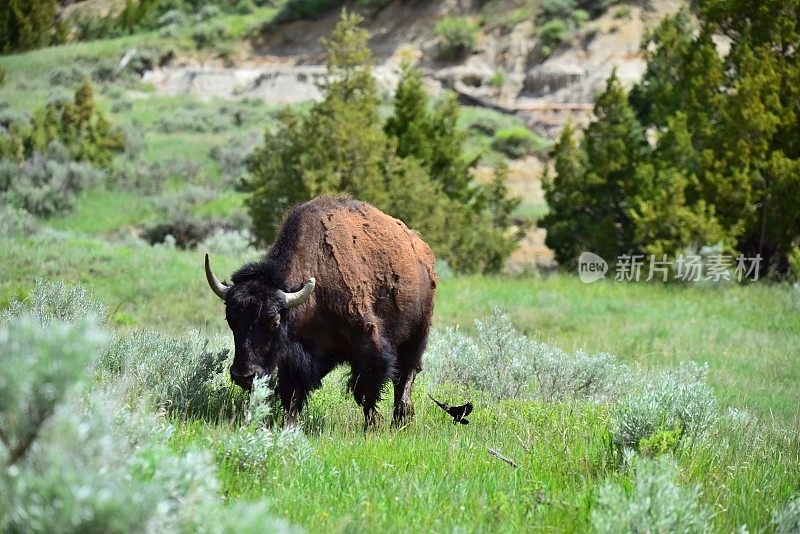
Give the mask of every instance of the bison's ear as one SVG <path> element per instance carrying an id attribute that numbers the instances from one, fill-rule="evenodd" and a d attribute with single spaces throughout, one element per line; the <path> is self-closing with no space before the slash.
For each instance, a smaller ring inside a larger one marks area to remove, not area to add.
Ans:
<path id="1" fill-rule="evenodd" d="M 211 268 L 209 255 L 206 252 L 205 257 L 205 271 L 207 280 L 210 287 L 217 296 L 224 301 L 230 288 L 221 282 L 218 279 Z"/>
<path id="2" fill-rule="evenodd" d="M 304 285 L 301 289 L 295 292 L 287 293 L 279 290 L 278 295 L 283 301 L 285 308 L 293 308 L 302 305 L 309 299 L 315 288 L 316 282 L 314 277 L 311 277 Z"/>

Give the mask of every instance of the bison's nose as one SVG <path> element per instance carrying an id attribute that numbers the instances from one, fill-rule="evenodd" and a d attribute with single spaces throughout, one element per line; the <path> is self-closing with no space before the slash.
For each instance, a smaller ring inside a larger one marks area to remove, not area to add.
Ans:
<path id="1" fill-rule="evenodd" d="M 230 372 L 231 379 L 234 383 L 247 390 L 251 390 L 253 381 L 257 377 L 262 377 L 265 373 L 263 369 L 256 367 L 248 366 L 244 368 L 239 368 L 232 366 Z"/>

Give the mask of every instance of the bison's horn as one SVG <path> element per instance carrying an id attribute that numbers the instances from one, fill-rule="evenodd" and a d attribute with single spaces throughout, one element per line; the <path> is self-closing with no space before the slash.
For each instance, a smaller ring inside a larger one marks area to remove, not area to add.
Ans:
<path id="1" fill-rule="evenodd" d="M 301 305 L 307 301 L 310 297 L 315 288 L 316 283 L 315 278 L 311 277 L 298 292 L 285 293 L 282 291 L 278 291 L 279 296 L 283 298 L 287 308 L 293 308 Z"/>
<path id="2" fill-rule="evenodd" d="M 224 301 L 230 288 L 221 282 L 219 280 L 215 275 L 210 266 L 210 260 L 207 252 L 205 255 L 205 271 L 207 280 L 210 287 L 217 296 Z"/>

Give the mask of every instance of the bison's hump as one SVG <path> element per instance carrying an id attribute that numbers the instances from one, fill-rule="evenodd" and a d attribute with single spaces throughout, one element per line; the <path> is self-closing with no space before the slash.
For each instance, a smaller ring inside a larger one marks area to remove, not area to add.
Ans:
<path id="1" fill-rule="evenodd" d="M 400 312 L 415 303 L 425 292 L 429 292 L 435 287 L 434 256 L 427 244 L 401 221 L 386 214 L 367 203 L 347 198 L 321 197 L 299 207 L 304 211 L 304 222 L 322 229 L 320 253 L 325 256 L 318 264 L 321 269 L 333 269 L 346 287 L 349 312 L 365 316 L 376 302 L 390 299 Z"/>

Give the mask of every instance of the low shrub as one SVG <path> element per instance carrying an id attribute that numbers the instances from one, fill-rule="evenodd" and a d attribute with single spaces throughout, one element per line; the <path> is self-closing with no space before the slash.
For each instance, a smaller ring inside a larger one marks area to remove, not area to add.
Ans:
<path id="1" fill-rule="evenodd" d="M 109 175 L 108 182 L 112 187 L 123 190 L 130 190 L 153 194 L 161 192 L 169 182 L 186 183 L 196 181 L 201 173 L 200 163 L 196 161 L 183 159 L 172 159 L 157 161 L 144 161 L 138 158 L 134 159 L 126 158 L 115 166 Z M 170 202 L 168 198 L 170 194 L 156 199 L 156 207 L 167 213 L 176 207 L 176 202 Z"/>
<path id="2" fill-rule="evenodd" d="M 10 205 L 0 205 L 0 237 L 30 236 L 36 233 L 38 229 L 38 225 L 35 219 L 31 214 L 24 210 Z"/>
<path id="3" fill-rule="evenodd" d="M 221 15 L 222 11 L 218 5 L 212 4 L 207 4 L 202 7 L 195 17 L 196 22 L 205 22 L 217 18 Z"/>
<path id="4" fill-rule="evenodd" d="M 426 369 L 434 386 L 447 383 L 484 392 L 491 397 L 500 399 L 533 396 L 548 402 L 574 397 L 595 400 L 603 400 L 616 397 L 629 379 L 630 372 L 612 356 L 605 354 L 591 356 L 581 353 L 570 355 L 545 343 L 530 339 L 516 331 L 506 314 L 496 309 L 486 321 L 475 320 L 476 338 L 464 335 L 456 328 L 450 328 L 431 337 L 426 358 Z"/>
<path id="5" fill-rule="evenodd" d="M 543 24 L 540 29 L 540 35 L 545 55 L 549 55 L 553 50 L 565 42 L 569 37 L 570 33 L 568 25 L 563 19 L 552 19 Z"/>
<path id="6" fill-rule="evenodd" d="M 499 89 L 504 85 L 506 77 L 504 72 L 500 71 L 496 71 L 489 80 L 489 84 L 493 87 Z"/>
<path id="7" fill-rule="evenodd" d="M 518 158 L 535 153 L 544 149 L 546 145 L 544 140 L 523 126 L 511 126 L 513 127 L 503 128 L 495 133 L 491 145 L 494 150 L 501 152 L 512 158 Z"/>
<path id="8" fill-rule="evenodd" d="M 250 155 L 258 144 L 253 138 L 233 138 L 224 144 L 213 147 L 210 152 L 210 156 L 220 167 L 224 179 L 226 183 L 234 186 L 239 186 L 247 174 L 248 170 L 247 162 Z"/>
<path id="9" fill-rule="evenodd" d="M 621 451 L 629 449 L 635 450 L 659 433 L 666 431 L 680 430 L 681 439 L 700 439 L 719 417 L 718 404 L 711 388 L 707 383 L 707 367 L 691 363 L 681 365 L 677 370 L 667 370 L 656 373 L 647 379 L 638 387 L 626 395 L 612 409 L 613 422 L 611 431 L 614 445 Z"/>
<path id="10" fill-rule="evenodd" d="M 789 501 L 773 515 L 772 521 L 776 534 L 790 534 L 800 532 L 800 494 Z"/>
<path id="11" fill-rule="evenodd" d="M 218 47 L 227 37 L 227 30 L 225 26 L 221 24 L 210 23 L 212 24 L 205 24 L 199 27 L 192 32 L 191 37 L 197 49 Z"/>
<path id="12" fill-rule="evenodd" d="M 171 9 L 158 18 L 157 23 L 159 28 L 163 28 L 169 26 L 185 26 L 189 21 L 189 17 L 182 9 Z"/>
<path id="13" fill-rule="evenodd" d="M 703 533 L 711 531 L 711 512 L 700 504 L 701 490 L 699 486 L 683 487 L 676 482 L 676 469 L 673 459 L 666 457 L 656 460 L 635 457 L 631 466 L 635 471 L 632 490 L 628 490 L 621 484 L 610 481 L 601 486 L 598 499 L 591 512 L 591 524 L 597 532 L 615 533 L 638 532 L 664 533 L 668 532 Z"/>
<path id="14" fill-rule="evenodd" d="M 223 374 L 216 370 L 223 352 L 208 352 L 206 344 L 195 335 L 186 340 L 169 340 L 158 334 L 140 333 L 108 342 L 109 334 L 92 318 L 104 314 L 104 308 L 79 288 L 39 281 L 28 299 L 13 302 L 0 322 L 0 349 L 5 363 L 0 368 L 0 531 L 27 532 L 95 531 L 100 532 L 151 531 L 178 532 L 203 530 L 213 523 L 215 531 L 241 531 L 286 530 L 286 524 L 271 519 L 264 503 L 236 503 L 222 499 L 212 455 L 207 452 L 174 453 L 166 444 L 172 430 L 161 412 L 152 413 L 153 403 L 183 415 L 191 415 L 195 407 L 204 406 L 218 418 L 228 404 L 212 401 L 207 384 Z M 265 459 L 266 452 L 291 441 L 260 439 L 234 449 L 240 457 Z M 265 400 L 258 396 L 250 405 L 250 412 L 258 415 Z M 252 424 L 233 432 L 234 436 L 253 434 Z M 94 368 L 98 382 L 88 380 L 88 368 Z M 237 387 L 239 414 L 245 406 Z M 295 438 L 290 443 L 299 445 L 303 438 Z M 218 450 L 226 450 L 219 444 L 211 444 Z M 270 432 L 259 424 L 260 432 Z"/>
<path id="15" fill-rule="evenodd" d="M 454 60 L 463 57 L 471 52 L 477 43 L 479 32 L 478 26 L 465 17 L 446 17 L 437 22 L 435 28 L 435 32 L 441 41 L 438 54 L 440 59 L 447 60 Z"/>
<path id="16" fill-rule="evenodd" d="M 154 126 L 163 133 L 193 132 L 198 133 L 217 133 L 222 132 L 230 128 L 229 121 L 222 120 L 217 111 L 212 109 L 199 107 L 186 107 L 173 113 L 161 117 L 155 121 Z"/>
<path id="17" fill-rule="evenodd" d="M 55 283 L 37 279 L 34 288 L 26 298 L 21 300 L 17 299 L 12 300 L 2 314 L 2 321 L 9 321 L 26 316 L 34 318 L 44 327 L 56 321 L 76 323 L 90 316 L 99 325 L 103 324 L 107 315 L 106 307 L 94 299 L 91 294 L 79 286 L 66 284 L 62 281 Z"/>
<path id="18" fill-rule="evenodd" d="M 203 218 L 184 213 L 176 215 L 172 219 L 156 223 L 146 228 L 143 238 L 151 244 L 164 243 L 169 238 L 178 247 L 184 249 L 194 248 L 211 236 L 214 232 L 222 230 L 227 231 L 233 231 L 238 228 L 230 222 L 220 218 L 214 217 Z"/>
<path id="19" fill-rule="evenodd" d="M 247 229 L 237 230 L 216 229 L 202 241 L 196 247 L 205 252 L 234 256 L 240 258 L 257 256 L 258 252 L 253 246 L 253 236 Z"/>
<path id="20" fill-rule="evenodd" d="M 221 340 L 209 340 L 200 336 L 198 332 L 191 332 L 182 338 L 174 338 L 155 332 L 141 330 L 115 339 L 103 352 L 94 368 L 95 375 L 103 382 L 117 381 L 123 384 L 122 394 L 128 403 L 145 397 L 166 411 L 184 417 L 206 417 L 214 420 L 231 418 L 241 413 L 243 394 L 227 378 L 228 351 Z"/>
<path id="21" fill-rule="evenodd" d="M 295 456 L 307 453 L 309 449 L 307 441 L 303 433 L 298 430 L 287 429 L 276 433 L 270 429 L 274 422 L 271 406 L 272 392 L 267 385 L 267 378 L 257 378 L 254 382 L 245 408 L 244 425 L 224 438 L 220 450 L 220 456 L 222 460 L 236 464 L 240 468 L 250 470 L 263 470 L 270 456 L 274 454 L 276 450 L 290 450 Z"/>
<path id="22" fill-rule="evenodd" d="M 25 210 L 33 214 L 46 217 L 70 211 L 74 204 L 76 195 L 86 188 L 104 182 L 104 174 L 85 163 L 72 162 L 64 163 L 56 160 L 48 159 L 41 155 L 37 155 L 33 158 L 20 164 L 5 160 L 0 161 L 0 201 Z"/>
<path id="23" fill-rule="evenodd" d="M 79 83 L 87 77 L 87 72 L 81 67 L 72 63 L 71 65 L 59 65 L 53 68 L 50 73 L 49 82 L 51 86 L 61 86 L 72 87 Z"/>
<path id="24" fill-rule="evenodd" d="M 96 64 L 91 71 L 91 80 L 97 83 L 109 83 L 114 81 L 118 78 L 120 73 L 117 62 L 109 59 L 98 60 Z"/>

